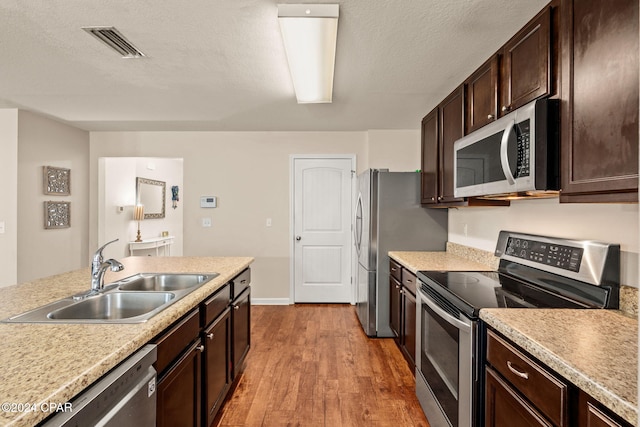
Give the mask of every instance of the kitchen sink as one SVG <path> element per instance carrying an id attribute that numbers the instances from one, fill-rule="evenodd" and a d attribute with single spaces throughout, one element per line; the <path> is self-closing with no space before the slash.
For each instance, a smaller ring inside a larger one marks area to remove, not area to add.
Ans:
<path id="1" fill-rule="evenodd" d="M 168 292 L 120 292 L 114 291 L 85 299 L 65 307 L 53 311 L 47 314 L 48 319 L 72 319 L 117 320 L 128 319 L 154 312 L 176 298 L 175 294 Z"/>
<path id="2" fill-rule="evenodd" d="M 4 323 L 139 323 L 144 322 L 219 275 L 215 273 L 196 274 L 192 273 L 179 274 L 171 273 L 140 273 L 124 279 L 105 285 L 104 290 L 94 295 L 86 293 L 68 297 L 0 321 Z"/>
<path id="3" fill-rule="evenodd" d="M 216 273 L 206 275 L 202 274 L 139 274 L 119 282 L 119 290 L 136 291 L 157 291 L 170 292 L 180 290 L 184 290 L 196 287 L 219 275 Z"/>

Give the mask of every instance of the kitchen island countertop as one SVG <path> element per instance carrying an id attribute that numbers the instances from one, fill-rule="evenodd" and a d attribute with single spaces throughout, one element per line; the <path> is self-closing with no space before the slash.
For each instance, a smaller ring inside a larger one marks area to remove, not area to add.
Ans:
<path id="1" fill-rule="evenodd" d="M 104 279 L 107 283 L 139 273 L 209 273 L 216 272 L 220 275 L 184 297 L 144 323 L 132 324 L 34 324 L 0 323 L 0 401 L 3 405 L 0 415 L 0 426 L 24 426 L 35 425 L 50 414 L 45 411 L 54 404 L 64 404 L 145 344 L 250 265 L 254 259 L 250 257 L 129 257 L 121 259 L 125 269 L 120 273 L 107 272 Z M 89 289 L 90 285 L 90 270 L 86 268 L 79 270 L 0 289 L 0 320 Z M 16 405 L 4 407 L 7 403 Z"/>

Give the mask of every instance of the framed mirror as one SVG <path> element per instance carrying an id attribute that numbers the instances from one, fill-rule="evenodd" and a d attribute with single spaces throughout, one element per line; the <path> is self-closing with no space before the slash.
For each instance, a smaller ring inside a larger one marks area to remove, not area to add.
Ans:
<path id="1" fill-rule="evenodd" d="M 136 196 L 137 204 L 140 204 L 144 206 L 144 219 L 150 219 L 165 218 L 165 203 L 166 183 L 162 181 L 158 181 L 139 177 L 136 178 L 137 191 Z"/>

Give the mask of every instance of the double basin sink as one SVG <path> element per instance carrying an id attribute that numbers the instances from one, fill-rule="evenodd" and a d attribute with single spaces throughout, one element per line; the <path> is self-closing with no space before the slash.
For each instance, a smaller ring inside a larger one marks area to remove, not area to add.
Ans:
<path id="1" fill-rule="evenodd" d="M 105 290 L 95 295 L 85 296 L 72 296 L 6 319 L 1 322 L 9 323 L 142 323 L 165 309 L 169 306 L 216 277 L 219 273 L 196 274 L 140 273 L 105 286 Z"/>

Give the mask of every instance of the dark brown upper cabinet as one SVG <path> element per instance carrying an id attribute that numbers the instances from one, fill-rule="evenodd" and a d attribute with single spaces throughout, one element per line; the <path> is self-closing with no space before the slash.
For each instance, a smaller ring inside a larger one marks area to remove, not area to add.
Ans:
<path id="1" fill-rule="evenodd" d="M 464 202 L 464 198 L 456 198 L 454 195 L 454 142 L 464 136 L 464 86 L 460 86 L 444 100 L 439 106 L 440 113 L 439 140 L 439 147 L 440 151 L 439 162 L 439 190 L 438 203 L 460 203 Z"/>
<path id="2" fill-rule="evenodd" d="M 552 49 L 551 26 L 551 7 L 547 7 L 509 41 L 501 51 L 501 66 L 499 78 L 500 82 L 500 109 L 499 114 L 503 115 L 524 105 L 535 99 L 548 95 L 552 92 Z"/>
<path id="3" fill-rule="evenodd" d="M 597 0 L 563 0 L 561 11 L 562 26 L 561 151 L 561 202 L 638 202 L 638 161 L 639 45 L 638 0 L 613 0 L 605 2 Z"/>
<path id="4" fill-rule="evenodd" d="M 499 55 L 494 55 L 470 76 L 465 82 L 467 98 L 466 103 L 466 133 L 470 133 L 491 122 L 496 120 L 498 116 L 498 86 L 499 64 Z"/>
<path id="5" fill-rule="evenodd" d="M 436 204 L 438 195 L 438 179 L 439 173 L 438 150 L 439 133 L 438 128 L 439 110 L 437 107 L 422 119 L 421 130 L 421 204 Z"/>

